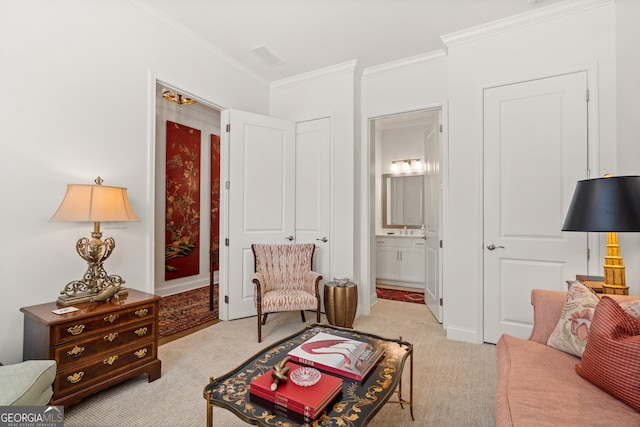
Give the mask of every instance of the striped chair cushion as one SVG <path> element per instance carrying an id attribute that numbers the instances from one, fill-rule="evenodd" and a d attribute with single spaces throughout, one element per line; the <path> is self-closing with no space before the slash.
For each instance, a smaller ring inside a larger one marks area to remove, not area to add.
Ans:
<path id="1" fill-rule="evenodd" d="M 640 320 L 634 318 L 623 309 L 611 298 L 603 296 L 596 307 L 590 329 L 589 336 L 581 361 L 576 365 L 576 372 L 585 379 L 634 408 L 640 412 Z"/>

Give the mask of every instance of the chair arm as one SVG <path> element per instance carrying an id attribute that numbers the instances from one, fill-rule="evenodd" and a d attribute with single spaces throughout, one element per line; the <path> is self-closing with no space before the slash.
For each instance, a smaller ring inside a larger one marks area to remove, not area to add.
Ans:
<path id="1" fill-rule="evenodd" d="M 254 273 L 252 277 L 252 281 L 256 286 L 255 299 L 258 305 L 260 305 L 261 301 L 262 294 L 264 293 L 266 289 L 266 285 L 264 277 L 262 273 L 257 272 L 255 273 Z"/>
<path id="2" fill-rule="evenodd" d="M 319 299 L 319 283 L 322 277 L 319 273 L 312 271 L 306 271 L 304 278 L 304 288 L 310 292 L 315 293 L 313 294 Z"/>

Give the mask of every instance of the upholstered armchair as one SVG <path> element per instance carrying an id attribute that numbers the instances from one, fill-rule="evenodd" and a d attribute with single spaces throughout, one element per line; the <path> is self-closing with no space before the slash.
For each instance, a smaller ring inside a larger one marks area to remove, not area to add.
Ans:
<path id="1" fill-rule="evenodd" d="M 321 305 L 319 291 L 319 282 L 322 278 L 319 273 L 312 271 L 312 261 L 315 245 L 311 244 L 288 244 L 276 245 L 252 244 L 255 262 L 255 273 L 252 278 L 256 286 L 254 298 L 257 310 L 258 334 L 258 342 L 262 341 L 262 327 L 266 322 L 268 313 L 300 310 L 303 322 L 305 322 L 304 310 L 316 310 L 317 322 L 320 322 Z"/>

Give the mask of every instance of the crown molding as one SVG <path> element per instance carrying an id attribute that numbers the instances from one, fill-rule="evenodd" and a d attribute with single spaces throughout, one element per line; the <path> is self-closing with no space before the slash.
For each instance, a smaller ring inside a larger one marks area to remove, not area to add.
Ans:
<path id="1" fill-rule="evenodd" d="M 446 49 L 452 46 L 458 45 L 486 37 L 514 30 L 525 26 L 582 12 L 590 9 L 615 3 L 615 0 L 565 0 L 565 1 L 502 19 L 478 26 L 441 36 L 441 39 Z"/>
<path id="2" fill-rule="evenodd" d="M 179 34 L 186 39 L 199 45 L 219 58 L 240 71 L 247 76 L 255 80 L 261 85 L 268 89 L 269 87 L 269 81 L 264 78 L 229 55 L 217 46 L 211 43 L 171 17 L 158 9 L 148 0 L 120 0 L 142 14 L 152 19 Z"/>
<path id="3" fill-rule="evenodd" d="M 271 89 L 281 89 L 290 87 L 316 80 L 318 81 L 346 74 L 355 74 L 359 72 L 360 68 L 356 59 L 309 72 L 283 79 L 275 81 L 271 83 Z"/>
<path id="4" fill-rule="evenodd" d="M 410 57 L 370 67 L 364 68 L 362 78 L 364 79 L 373 77 L 425 65 L 446 59 L 447 55 L 443 49 Z"/>

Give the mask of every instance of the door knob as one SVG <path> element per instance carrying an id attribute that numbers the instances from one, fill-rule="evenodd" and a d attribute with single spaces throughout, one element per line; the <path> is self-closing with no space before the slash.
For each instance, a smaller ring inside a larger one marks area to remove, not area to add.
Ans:
<path id="1" fill-rule="evenodd" d="M 504 248 L 504 246 L 496 246 L 496 245 L 492 243 L 488 245 L 487 244 L 487 249 L 492 251 L 499 248 Z"/>
<path id="2" fill-rule="evenodd" d="M 286 240 L 293 241 L 294 239 L 294 237 L 290 235 L 290 236 L 285 237 Z"/>
<path id="3" fill-rule="evenodd" d="M 326 242 L 329 240 L 325 237 L 321 238 L 318 238 L 315 240 L 319 241 Z"/>

